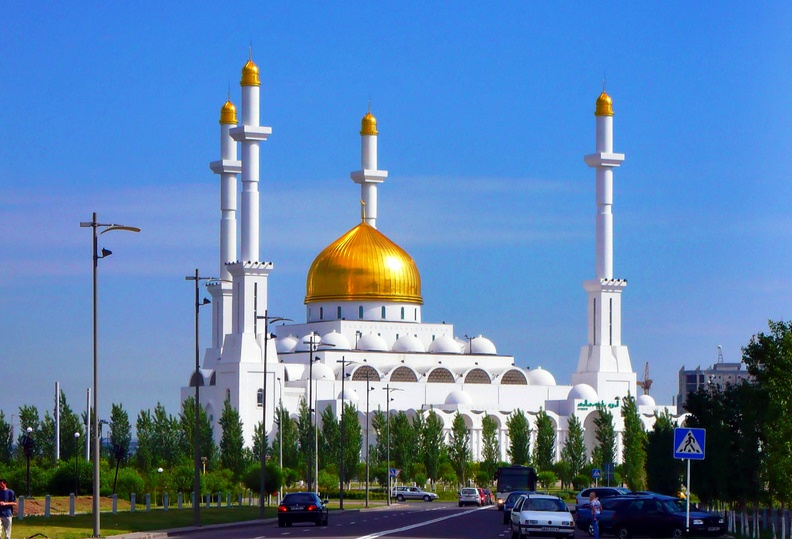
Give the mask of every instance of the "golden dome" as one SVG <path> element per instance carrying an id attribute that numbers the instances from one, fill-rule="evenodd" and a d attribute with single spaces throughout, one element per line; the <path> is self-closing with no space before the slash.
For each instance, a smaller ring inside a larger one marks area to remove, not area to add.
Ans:
<path id="1" fill-rule="evenodd" d="M 604 90 L 598 98 L 596 102 L 595 116 L 613 116 L 612 100 L 608 94 Z"/>
<path id="2" fill-rule="evenodd" d="M 413 259 L 401 248 L 373 227 L 362 222 L 335 241 L 322 251 L 313 262 L 307 276 L 305 304 L 327 301 L 383 301 L 422 304 L 420 275 Z"/>
<path id="3" fill-rule="evenodd" d="M 363 135 L 377 135 L 377 121 L 370 111 L 362 118 L 362 124 L 360 134 Z"/>
<path id="4" fill-rule="evenodd" d="M 230 100 L 228 100 L 221 109 L 221 113 L 219 123 L 222 124 L 231 124 L 235 125 L 238 123 L 236 115 L 236 108 Z"/>
<path id="5" fill-rule="evenodd" d="M 242 86 L 260 86 L 259 70 L 255 63 L 250 58 L 245 65 L 242 70 L 242 76 L 240 84 Z"/>

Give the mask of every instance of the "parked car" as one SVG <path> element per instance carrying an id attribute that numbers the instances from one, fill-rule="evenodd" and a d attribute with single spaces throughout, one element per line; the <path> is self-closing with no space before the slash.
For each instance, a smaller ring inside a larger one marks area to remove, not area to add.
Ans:
<path id="1" fill-rule="evenodd" d="M 327 500 L 321 500 L 316 494 L 309 492 L 296 492 L 286 494 L 277 508 L 278 522 L 278 527 L 290 526 L 295 522 L 313 522 L 317 526 L 328 526 L 328 515 Z"/>
<path id="2" fill-rule="evenodd" d="M 621 496 L 632 493 L 629 489 L 621 487 L 589 487 L 581 490 L 576 496 L 576 508 L 584 504 L 588 504 L 591 492 L 595 492 L 597 496 L 600 500 L 610 497 L 617 496 Z"/>
<path id="3" fill-rule="evenodd" d="M 488 505 L 492 505 L 495 503 L 494 500 L 494 495 L 489 488 L 485 488 L 484 491 L 486 499 L 486 504 Z"/>
<path id="4" fill-rule="evenodd" d="M 477 488 L 480 498 L 480 505 L 482 506 L 489 505 L 489 497 L 484 488 Z"/>
<path id="5" fill-rule="evenodd" d="M 525 494 L 530 494 L 532 491 L 516 490 L 518 491 L 513 491 L 509 494 L 504 502 L 503 507 L 503 524 L 510 524 L 510 515 L 512 508 L 519 497 Z"/>
<path id="6" fill-rule="evenodd" d="M 607 498 L 601 500 L 601 510 L 599 520 L 600 535 L 609 531 L 610 533 L 613 513 L 615 508 L 631 499 L 633 496 L 618 496 Z M 587 532 L 589 536 L 593 536 L 592 516 L 590 509 L 590 505 L 587 503 L 580 506 L 575 512 L 575 519 L 576 527 L 581 530 Z"/>
<path id="7" fill-rule="evenodd" d="M 556 496 L 532 493 L 519 496 L 510 512 L 510 529 L 512 539 L 521 539 L 526 536 L 532 536 L 536 535 L 558 537 L 568 539 L 573 539 L 575 530 L 574 520 L 565 502 Z"/>
<path id="8" fill-rule="evenodd" d="M 459 492 L 458 501 L 460 507 L 468 505 L 474 505 L 481 506 L 481 496 L 479 492 L 479 489 L 471 487 L 462 488 Z"/>
<path id="9" fill-rule="evenodd" d="M 637 496 L 627 498 L 614 506 L 609 529 L 620 539 L 629 539 L 634 536 L 665 537 L 680 538 L 686 535 L 686 509 L 684 501 L 670 496 Z M 719 514 L 690 510 L 689 523 L 690 535 L 699 536 L 719 536 L 724 534 L 726 530 L 725 520 Z"/>
<path id="10" fill-rule="evenodd" d="M 397 501 L 414 500 L 422 500 L 427 502 L 431 502 L 438 498 L 438 495 L 432 492 L 428 492 L 414 486 L 410 487 L 401 486 L 399 487 L 394 487 L 391 494 Z"/>

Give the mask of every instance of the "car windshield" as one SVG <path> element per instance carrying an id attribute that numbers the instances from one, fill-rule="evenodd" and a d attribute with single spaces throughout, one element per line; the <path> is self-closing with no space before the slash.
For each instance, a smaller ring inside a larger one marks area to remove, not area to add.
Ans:
<path id="1" fill-rule="evenodd" d="M 539 498 L 530 498 L 523 504 L 522 509 L 525 511 L 562 511 L 566 512 L 568 510 L 565 503 L 561 499 Z"/>
<path id="2" fill-rule="evenodd" d="M 673 500 L 669 499 L 660 501 L 660 512 L 666 512 L 673 513 L 682 512 L 686 511 L 686 504 L 684 500 Z"/>
<path id="3" fill-rule="evenodd" d="M 466 489 L 462 489 L 462 494 L 465 495 L 478 495 L 478 491 L 476 489 L 470 488 L 464 488 Z"/>

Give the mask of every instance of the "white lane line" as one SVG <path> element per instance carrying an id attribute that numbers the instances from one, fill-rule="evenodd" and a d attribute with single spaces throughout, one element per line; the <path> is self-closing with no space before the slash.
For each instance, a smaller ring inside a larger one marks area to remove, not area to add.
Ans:
<path id="1" fill-rule="evenodd" d="M 375 539 L 379 537 L 429 525 L 438 522 L 466 515 L 470 513 L 484 509 L 485 508 L 480 507 L 475 509 L 440 517 L 427 521 L 395 529 L 387 530 L 364 536 L 359 537 L 356 539 Z"/>

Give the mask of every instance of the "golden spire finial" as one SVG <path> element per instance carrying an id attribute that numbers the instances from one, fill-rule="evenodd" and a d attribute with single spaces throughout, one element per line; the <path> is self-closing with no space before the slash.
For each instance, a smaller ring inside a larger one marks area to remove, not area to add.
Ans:
<path id="1" fill-rule="evenodd" d="M 360 198 L 361 210 L 361 219 L 364 223 L 366 218 L 365 213 L 365 209 L 366 203 L 361 199 Z"/>
<path id="2" fill-rule="evenodd" d="M 602 92 L 596 101 L 595 116 L 613 116 L 612 100 L 605 90 L 605 78 L 603 78 L 603 88 Z"/>
<path id="3" fill-rule="evenodd" d="M 230 91 L 229 89 L 228 98 L 225 104 L 221 107 L 221 111 L 219 123 L 222 124 L 226 124 L 237 125 L 238 123 L 236 115 L 236 108 L 233 104 L 230 99 Z"/>
<path id="4" fill-rule="evenodd" d="M 377 121 L 375 117 L 371 114 L 370 100 L 369 99 L 368 111 L 364 117 L 363 116 L 360 134 L 363 135 L 372 135 L 376 136 L 378 134 L 377 127 Z"/>

